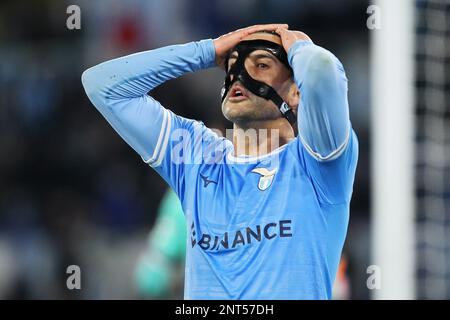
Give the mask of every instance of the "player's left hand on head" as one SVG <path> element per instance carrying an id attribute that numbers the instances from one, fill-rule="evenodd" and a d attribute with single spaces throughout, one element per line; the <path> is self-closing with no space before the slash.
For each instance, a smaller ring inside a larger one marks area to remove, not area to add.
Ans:
<path id="1" fill-rule="evenodd" d="M 291 47 L 296 41 L 303 40 L 309 40 L 311 41 L 310 37 L 304 33 L 300 31 L 290 30 L 283 28 L 278 28 L 274 31 L 281 36 L 282 43 L 284 48 L 287 53 Z"/>

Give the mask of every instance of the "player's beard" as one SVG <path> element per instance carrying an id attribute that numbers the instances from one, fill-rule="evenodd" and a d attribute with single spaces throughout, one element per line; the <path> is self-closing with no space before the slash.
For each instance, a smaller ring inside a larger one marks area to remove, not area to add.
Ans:
<path id="1" fill-rule="evenodd" d="M 274 120 L 280 118 L 281 114 L 275 105 L 269 100 L 253 95 L 249 95 L 246 99 L 238 102 L 230 101 L 227 96 L 222 103 L 222 111 L 226 119 L 243 127 L 247 127 L 247 125 L 256 122 Z"/>

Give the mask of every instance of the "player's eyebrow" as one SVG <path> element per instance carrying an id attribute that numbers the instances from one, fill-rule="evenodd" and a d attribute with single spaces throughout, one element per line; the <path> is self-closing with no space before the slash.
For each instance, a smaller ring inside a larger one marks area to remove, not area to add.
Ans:
<path id="1" fill-rule="evenodd" d="M 266 58 L 268 58 L 273 60 L 276 61 L 277 59 L 272 54 L 268 53 L 260 53 L 256 54 L 252 53 L 248 56 L 255 59 Z M 235 51 L 233 52 L 232 52 L 229 58 L 232 59 L 237 59 L 238 55 L 239 54 Z"/>
<path id="2" fill-rule="evenodd" d="M 255 59 L 268 58 L 274 61 L 278 60 L 276 58 L 276 57 L 269 53 L 259 53 L 255 54 L 250 54 L 250 57 Z"/>

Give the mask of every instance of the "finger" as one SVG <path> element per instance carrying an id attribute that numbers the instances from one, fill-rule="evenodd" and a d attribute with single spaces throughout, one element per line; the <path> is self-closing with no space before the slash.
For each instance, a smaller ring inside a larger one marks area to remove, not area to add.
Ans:
<path id="1" fill-rule="evenodd" d="M 257 25 L 251 30 L 252 34 L 253 32 L 262 31 L 274 31 L 277 29 L 286 29 L 289 27 L 288 24 L 265 24 L 263 25 Z"/>
<path id="2" fill-rule="evenodd" d="M 283 28 L 279 27 L 274 30 L 276 31 L 288 33 L 286 32 L 293 32 L 287 28 Z"/>
<path id="3" fill-rule="evenodd" d="M 274 31 L 278 28 L 282 28 L 287 29 L 289 25 L 285 24 L 265 24 L 263 25 L 257 25 L 251 26 L 247 28 L 242 29 L 240 33 L 246 35 L 247 35 L 260 31 Z"/>
<path id="4" fill-rule="evenodd" d="M 282 28 L 278 28 L 275 31 L 282 39 L 286 39 L 290 37 L 292 35 L 292 31 L 291 31 L 287 29 Z"/>
<path id="5" fill-rule="evenodd" d="M 280 28 L 286 29 L 290 26 L 287 24 L 265 24 L 261 25 L 258 25 L 262 28 L 273 30 L 277 30 L 275 29 Z"/>

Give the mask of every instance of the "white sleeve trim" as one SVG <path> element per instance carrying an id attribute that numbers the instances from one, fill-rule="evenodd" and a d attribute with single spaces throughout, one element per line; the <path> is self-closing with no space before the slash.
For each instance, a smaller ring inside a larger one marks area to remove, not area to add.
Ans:
<path id="1" fill-rule="evenodd" d="M 313 150 L 306 142 L 300 134 L 299 135 L 301 141 L 308 153 L 317 160 L 321 162 L 330 161 L 335 159 L 339 157 L 343 152 L 348 144 L 348 143 L 350 139 L 351 128 L 349 128 L 347 135 L 343 143 L 336 149 L 332 151 L 329 155 L 323 156 Z"/>
<path id="2" fill-rule="evenodd" d="M 146 160 L 142 158 L 144 162 L 152 166 L 153 162 L 154 163 L 161 153 L 163 154 L 165 153 L 165 149 L 167 146 L 166 144 L 164 147 L 164 143 L 162 143 L 167 134 L 168 128 L 170 132 L 170 114 L 167 109 L 163 109 L 163 120 L 160 133 L 158 137 L 157 143 L 153 153 L 150 158 Z M 164 148 L 164 150 L 161 149 Z"/>
<path id="3" fill-rule="evenodd" d="M 170 113 L 166 110 L 168 112 L 168 116 L 167 127 L 166 126 L 164 141 L 160 153 L 159 151 L 159 156 L 156 162 L 152 164 L 151 162 L 150 165 L 150 166 L 154 168 L 160 166 L 163 160 L 167 150 L 168 143 L 171 130 L 171 117 Z"/>

